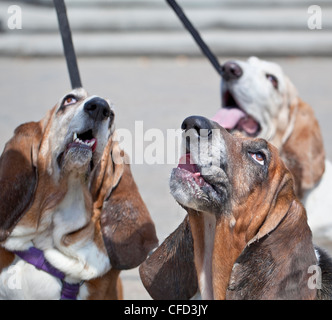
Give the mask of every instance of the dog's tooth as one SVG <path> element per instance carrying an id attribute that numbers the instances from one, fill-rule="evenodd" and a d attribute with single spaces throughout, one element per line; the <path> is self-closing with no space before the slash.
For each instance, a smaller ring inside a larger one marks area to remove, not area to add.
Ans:
<path id="1" fill-rule="evenodd" d="M 78 133 L 74 132 L 73 136 L 73 140 L 74 142 L 77 138 L 77 134 Z"/>

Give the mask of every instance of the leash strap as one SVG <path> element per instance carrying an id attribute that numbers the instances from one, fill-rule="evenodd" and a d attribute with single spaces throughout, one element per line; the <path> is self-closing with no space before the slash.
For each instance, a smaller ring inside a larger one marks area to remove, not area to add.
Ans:
<path id="1" fill-rule="evenodd" d="M 54 0 L 54 5 L 56 9 L 61 36 L 68 69 L 69 74 L 72 88 L 74 89 L 77 88 L 82 87 L 75 51 L 72 39 L 71 31 L 68 19 L 65 5 L 64 0 Z"/>
<path id="2" fill-rule="evenodd" d="M 186 29 L 188 30 L 200 48 L 203 53 L 209 60 L 219 75 L 222 75 L 222 68 L 218 60 L 203 40 L 196 28 L 195 28 L 185 14 L 183 10 L 177 3 L 175 0 L 166 0 L 168 4 L 169 4 L 181 21 Z"/>

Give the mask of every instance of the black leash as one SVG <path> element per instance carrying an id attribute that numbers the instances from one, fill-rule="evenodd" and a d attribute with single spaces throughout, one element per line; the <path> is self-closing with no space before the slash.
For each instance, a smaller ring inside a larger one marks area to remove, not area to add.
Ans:
<path id="1" fill-rule="evenodd" d="M 56 8 L 59 26 L 60 31 L 65 55 L 69 74 L 72 88 L 74 89 L 77 88 L 82 87 L 75 51 L 72 39 L 71 31 L 68 19 L 65 5 L 64 0 L 53 0 L 55 8 Z"/>
<path id="2" fill-rule="evenodd" d="M 74 47 L 69 23 L 68 19 L 65 5 L 64 0 L 53 0 L 57 13 L 58 21 L 64 49 L 64 53 L 65 55 L 72 88 L 82 87 L 82 85 L 79 71 Z M 185 27 L 190 33 L 200 48 L 203 53 L 209 60 L 219 75 L 222 75 L 223 71 L 222 67 L 216 57 L 212 52 L 204 41 L 197 30 L 192 24 L 185 14 L 182 9 L 175 0 L 166 0 L 167 2 L 177 15 Z"/>
<path id="3" fill-rule="evenodd" d="M 169 5 L 170 5 L 181 21 L 185 27 L 190 33 L 200 48 L 203 53 L 209 60 L 219 75 L 222 75 L 223 71 L 221 66 L 218 60 L 214 54 L 211 51 L 205 42 L 204 42 L 199 33 L 187 17 L 180 6 L 179 6 L 175 0 L 166 0 Z"/>

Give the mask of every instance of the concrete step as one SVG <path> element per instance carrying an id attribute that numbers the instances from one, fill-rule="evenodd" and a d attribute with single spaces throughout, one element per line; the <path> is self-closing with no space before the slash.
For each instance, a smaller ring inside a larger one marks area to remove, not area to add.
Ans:
<path id="1" fill-rule="evenodd" d="M 303 0 L 278 1 L 248 0 L 217 0 L 179 0 L 188 16 L 215 53 L 219 55 L 237 55 L 241 56 L 252 55 L 331 55 L 332 27 L 332 2 L 323 0 L 318 3 L 323 5 L 322 30 L 309 30 L 308 25 L 309 14 L 307 8 L 311 1 Z M 163 56 L 178 55 L 201 56 L 199 49 L 174 13 L 163 0 L 119 0 L 107 1 L 67 0 L 69 18 L 77 53 L 82 56 L 133 55 Z M 9 15 L 7 9 L 14 3 L 7 1 L 0 1 L 0 21 L 2 25 L 0 29 L 0 55 L 45 56 L 62 56 L 63 52 L 55 10 L 50 6 L 33 5 L 21 2 L 19 4 L 22 10 L 22 30 L 10 30 L 7 25 Z M 52 2 L 37 0 L 46 4 Z"/>
<path id="2" fill-rule="evenodd" d="M 139 8 L 124 8 L 76 7 L 68 8 L 68 15 L 71 27 L 73 32 L 135 32 L 139 31 L 164 32 L 179 30 L 183 30 L 182 24 L 171 9 L 164 5 L 164 7 L 143 9 Z M 307 7 L 301 7 L 297 8 L 259 8 L 261 9 L 253 8 L 206 8 L 198 9 L 193 8 L 186 10 L 186 14 L 199 31 L 212 29 L 231 30 L 290 30 L 288 31 L 299 30 L 303 31 L 308 28 L 308 20 L 310 16 L 307 11 Z M 27 5 L 22 5 L 22 29 L 20 32 L 33 33 L 58 32 L 58 25 L 55 10 L 48 7 L 44 7 Z M 332 30 L 332 6 L 324 9 L 322 19 L 322 26 L 324 30 Z M 0 4 L 0 20 L 6 22 L 9 16 L 7 12 L 8 4 Z M 11 32 L 3 22 L 2 26 L 3 32 Z"/>
<path id="3" fill-rule="evenodd" d="M 301 7 L 305 6 L 307 7 L 313 4 L 323 6 L 331 6 L 331 0 L 318 0 L 314 2 L 311 0 L 268 0 L 270 1 L 262 0 L 177 0 L 178 4 L 184 8 L 203 8 L 214 7 L 212 8 L 221 7 L 223 8 L 228 7 L 238 7 L 242 8 L 246 7 L 249 8 L 256 7 L 260 8 L 267 7 Z M 84 6 L 91 7 L 128 7 L 132 8 L 149 7 L 164 7 L 166 0 L 66 0 L 66 6 L 71 7 L 76 6 L 80 7 Z M 21 2 L 49 6 L 53 6 L 53 0 L 21 0 Z"/>
<path id="4" fill-rule="evenodd" d="M 247 56 L 251 55 L 268 56 L 331 56 L 332 50 L 332 31 L 313 31 L 285 32 L 277 31 L 273 32 L 263 31 L 258 33 L 251 31 L 246 32 L 211 30 L 201 34 L 216 55 L 223 56 Z M 202 56 L 201 52 L 189 34 L 185 32 L 170 32 L 163 34 L 147 32 L 137 32 L 135 33 L 79 33 L 74 35 L 74 43 L 78 56 L 175 56 L 179 55 L 196 56 Z M 25 34 L 17 32 L 14 34 L 3 34 L 0 38 L 0 56 L 34 56 L 47 57 L 62 56 L 63 52 L 60 34 Z"/>

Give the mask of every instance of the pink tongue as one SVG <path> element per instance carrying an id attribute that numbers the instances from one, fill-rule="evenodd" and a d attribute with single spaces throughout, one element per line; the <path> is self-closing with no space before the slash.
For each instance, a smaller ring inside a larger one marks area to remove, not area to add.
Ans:
<path id="1" fill-rule="evenodd" d="M 187 154 L 182 156 L 179 160 L 178 168 L 186 170 L 190 172 L 194 173 L 198 172 L 198 169 L 196 165 L 197 164 L 189 163 L 192 162 L 190 158 L 190 154 L 188 152 Z"/>
<path id="2" fill-rule="evenodd" d="M 237 108 L 229 108 L 225 107 L 227 108 L 221 108 L 215 115 L 211 120 L 215 121 L 216 122 L 223 127 L 230 130 L 235 128 L 238 123 L 242 118 L 246 117 L 246 114 L 241 110 Z"/>
<path id="3" fill-rule="evenodd" d="M 239 123 L 239 127 L 243 129 L 246 133 L 250 135 L 254 135 L 259 129 L 258 123 L 252 118 L 250 117 L 242 119 L 241 119 Z"/>

